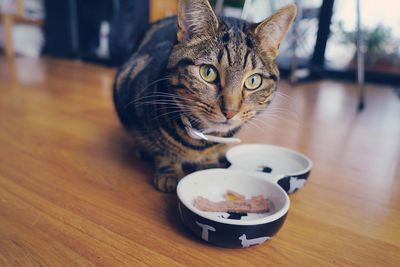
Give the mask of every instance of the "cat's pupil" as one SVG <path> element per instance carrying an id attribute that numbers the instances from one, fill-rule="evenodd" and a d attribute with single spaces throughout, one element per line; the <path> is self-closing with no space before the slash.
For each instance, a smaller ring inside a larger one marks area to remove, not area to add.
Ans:
<path id="1" fill-rule="evenodd" d="M 262 79 L 259 74 L 254 74 L 246 79 L 245 83 L 245 87 L 250 90 L 253 90 L 258 88 L 261 84 L 261 79 Z"/>

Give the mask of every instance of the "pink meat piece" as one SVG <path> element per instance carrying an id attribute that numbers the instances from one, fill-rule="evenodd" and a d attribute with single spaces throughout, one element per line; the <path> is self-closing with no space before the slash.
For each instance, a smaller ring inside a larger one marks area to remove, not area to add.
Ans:
<path id="1" fill-rule="evenodd" d="M 259 213 L 266 212 L 269 210 L 269 206 L 267 200 L 261 195 L 245 200 L 226 201 L 214 202 L 209 200 L 201 196 L 199 196 L 195 199 L 194 206 L 200 210 L 204 211 L 217 212 L 225 212 L 246 213 L 250 212 Z"/>

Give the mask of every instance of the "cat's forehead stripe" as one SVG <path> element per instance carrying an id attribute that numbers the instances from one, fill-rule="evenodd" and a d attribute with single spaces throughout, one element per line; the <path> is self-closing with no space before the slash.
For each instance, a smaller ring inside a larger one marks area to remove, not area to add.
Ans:
<path id="1" fill-rule="evenodd" d="M 230 66 L 232 66 L 232 62 L 231 58 L 230 49 L 228 48 L 228 44 L 225 44 L 224 47 L 227 57 L 229 67 Z"/>
<path id="2" fill-rule="evenodd" d="M 242 68 L 244 69 L 247 65 L 247 61 L 250 53 L 250 49 L 247 49 L 246 53 L 243 59 L 243 63 Z"/>
<path id="3" fill-rule="evenodd" d="M 218 54 L 217 52 L 217 60 L 218 64 L 228 64 L 229 67 L 234 67 L 243 69 L 247 68 L 256 69 L 264 68 L 265 67 L 262 60 L 256 54 L 254 41 L 251 36 L 249 32 L 249 25 L 235 21 L 228 20 L 224 22 L 221 28 L 221 41 Z M 225 54 L 225 61 L 223 59 Z"/>

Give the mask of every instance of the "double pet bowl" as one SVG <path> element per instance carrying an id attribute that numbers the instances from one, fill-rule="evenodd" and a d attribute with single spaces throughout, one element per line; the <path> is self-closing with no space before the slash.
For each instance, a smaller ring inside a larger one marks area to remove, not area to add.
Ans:
<path id="1" fill-rule="evenodd" d="M 191 230 L 195 235 L 208 242 L 220 246 L 230 248 L 244 248 L 263 243 L 277 233 L 284 223 L 290 204 L 289 194 L 301 188 L 305 183 L 311 170 L 312 162 L 305 155 L 289 149 L 276 146 L 260 144 L 248 144 L 234 147 L 227 151 L 226 156 L 231 165 L 228 169 L 217 168 L 195 172 L 186 176 L 178 183 L 177 190 L 179 214 L 185 226 Z M 268 212 L 260 213 L 246 213 L 210 212 L 199 210 L 193 204 L 198 195 L 216 202 L 224 200 L 224 196 L 228 189 L 249 197 L 261 195 L 267 199 L 270 208 Z"/>

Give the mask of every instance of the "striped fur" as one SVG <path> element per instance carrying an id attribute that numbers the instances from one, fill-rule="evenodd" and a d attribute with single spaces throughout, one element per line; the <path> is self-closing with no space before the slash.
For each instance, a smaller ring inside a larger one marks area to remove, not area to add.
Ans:
<path id="1" fill-rule="evenodd" d="M 278 69 L 274 61 L 277 54 L 278 43 L 269 42 L 268 36 L 263 36 L 264 32 L 272 32 L 280 38 L 279 32 L 284 36 L 295 15 L 295 7 L 291 5 L 277 12 L 278 16 L 269 18 L 269 23 L 252 24 L 234 18 L 215 17 L 207 1 L 203 0 L 180 0 L 178 17 L 170 17 L 157 22 L 151 27 L 132 56 L 117 74 L 114 86 L 114 101 L 117 112 L 123 125 L 132 135 L 137 148 L 153 157 L 157 168 L 154 177 L 154 186 L 164 192 L 174 192 L 178 180 L 184 176 L 184 169 L 182 165 L 186 163 L 197 164 L 199 168 L 218 166 L 218 158 L 224 155 L 225 145 L 191 138 L 186 132 L 180 116 L 185 115 L 197 129 L 219 136 L 233 136 L 245 122 L 250 120 L 267 107 L 274 97 L 279 75 Z M 210 84 L 201 78 L 199 70 L 202 65 L 211 65 L 218 71 L 218 79 Z M 256 73 L 263 77 L 261 85 L 257 90 L 249 90 L 244 87 L 245 79 Z M 225 115 L 227 110 L 231 111 L 235 114 L 231 119 Z"/>

